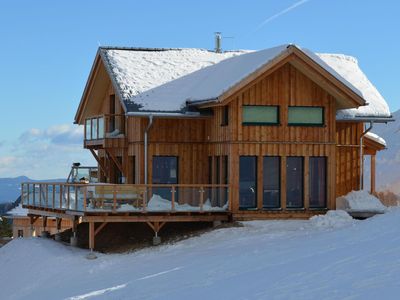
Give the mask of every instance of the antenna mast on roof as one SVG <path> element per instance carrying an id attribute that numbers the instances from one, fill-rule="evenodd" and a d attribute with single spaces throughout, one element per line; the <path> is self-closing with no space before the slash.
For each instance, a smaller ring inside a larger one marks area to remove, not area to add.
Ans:
<path id="1" fill-rule="evenodd" d="M 222 52 L 221 43 L 222 37 L 221 32 L 215 32 L 215 51 L 216 53 L 220 53 Z"/>

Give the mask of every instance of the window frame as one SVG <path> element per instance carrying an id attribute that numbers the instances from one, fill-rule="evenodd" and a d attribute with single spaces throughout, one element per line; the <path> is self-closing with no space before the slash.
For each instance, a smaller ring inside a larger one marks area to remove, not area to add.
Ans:
<path id="1" fill-rule="evenodd" d="M 246 105 L 242 105 L 242 126 L 280 126 L 280 106 L 278 105 L 254 105 L 244 104 Z M 246 122 L 243 120 L 243 116 L 244 108 L 247 107 L 272 107 L 276 108 L 277 120 L 276 122 Z"/>
<path id="2" fill-rule="evenodd" d="M 311 127 L 325 127 L 325 107 L 323 106 L 308 106 L 302 105 L 304 106 L 291 105 L 293 106 L 288 106 L 287 123 L 288 126 L 292 126 Z M 290 123 L 289 118 L 289 112 L 291 108 L 320 108 L 322 112 L 322 123 Z"/>

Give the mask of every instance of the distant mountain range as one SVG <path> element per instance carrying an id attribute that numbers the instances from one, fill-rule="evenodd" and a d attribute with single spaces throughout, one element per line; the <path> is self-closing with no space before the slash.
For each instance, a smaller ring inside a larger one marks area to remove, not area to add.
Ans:
<path id="1" fill-rule="evenodd" d="M 10 178 L 0 178 L 0 203 L 7 203 L 14 202 L 20 195 L 21 183 L 24 182 L 28 182 L 43 181 L 41 180 L 33 180 L 25 176 L 18 176 L 20 177 Z M 65 179 L 51 179 L 49 180 L 42 180 L 45 181 L 49 181 L 54 182 L 65 181 Z"/>

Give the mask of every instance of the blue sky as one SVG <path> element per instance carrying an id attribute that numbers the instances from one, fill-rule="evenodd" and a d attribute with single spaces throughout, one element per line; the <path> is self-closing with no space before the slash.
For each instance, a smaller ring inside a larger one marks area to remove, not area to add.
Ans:
<path id="1" fill-rule="evenodd" d="M 2 116 L 0 120 L 0 177 L 26 175 L 39 179 L 65 176 L 72 161 L 94 163 L 87 151 L 82 150 L 81 133 L 72 123 L 98 45 L 140 46 L 149 47 L 195 47 L 213 49 L 213 32 L 222 31 L 224 36 L 234 37 L 223 41 L 223 49 L 260 49 L 284 43 L 295 43 L 318 52 L 344 53 L 357 57 L 361 67 L 385 98 L 393 111 L 400 109 L 397 89 L 400 81 L 397 71 L 400 67 L 398 52 L 400 47 L 400 2 L 392 0 L 371 1 L 367 0 L 345 0 L 215 1 L 154 1 L 23 1 L 0 1 L 0 55 L 1 59 L 0 78 Z"/>

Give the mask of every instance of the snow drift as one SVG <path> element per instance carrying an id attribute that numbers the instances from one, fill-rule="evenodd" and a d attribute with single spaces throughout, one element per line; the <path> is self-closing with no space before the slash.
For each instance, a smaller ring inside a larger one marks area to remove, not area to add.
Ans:
<path id="1" fill-rule="evenodd" d="M 349 212 L 366 212 L 385 213 L 386 207 L 381 203 L 379 199 L 369 193 L 368 191 L 363 190 L 361 191 L 353 191 L 344 196 L 337 198 L 336 203 L 336 208 L 339 210 L 343 210 Z"/>

